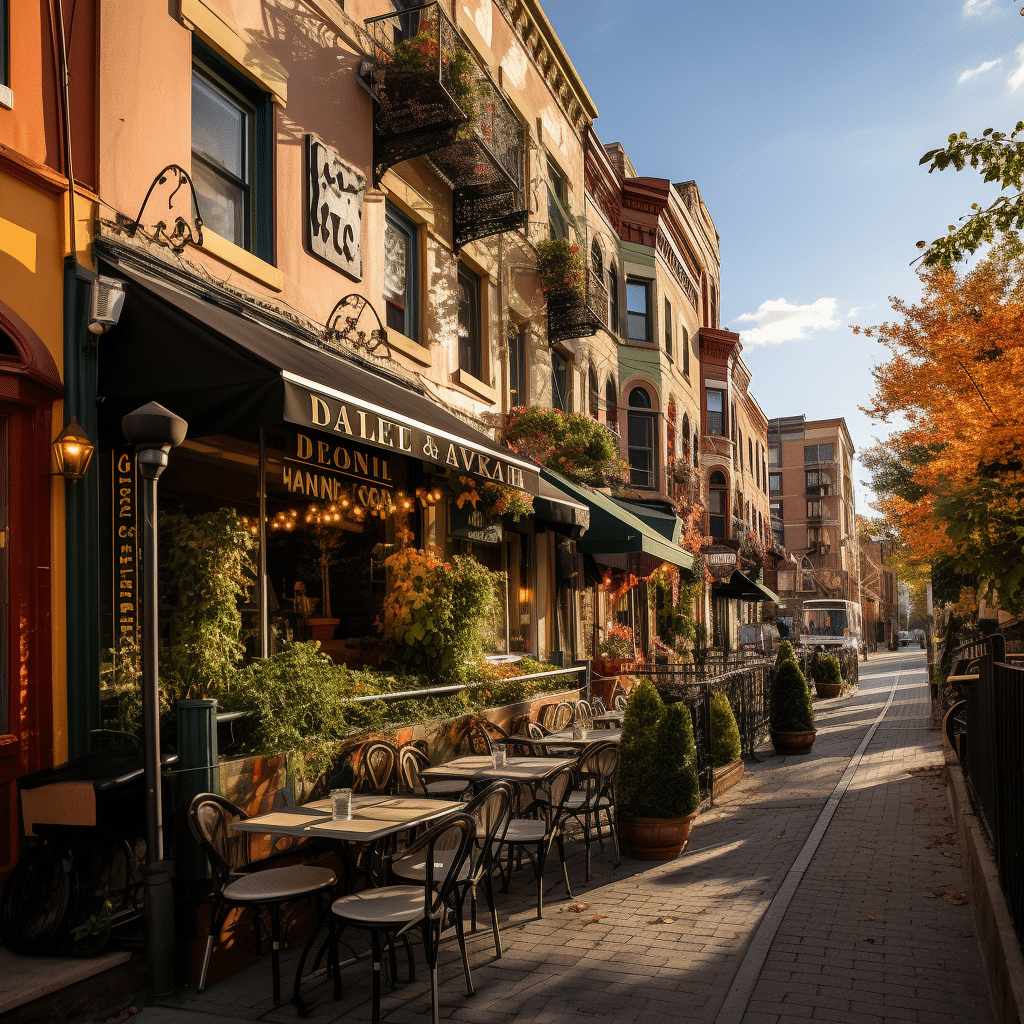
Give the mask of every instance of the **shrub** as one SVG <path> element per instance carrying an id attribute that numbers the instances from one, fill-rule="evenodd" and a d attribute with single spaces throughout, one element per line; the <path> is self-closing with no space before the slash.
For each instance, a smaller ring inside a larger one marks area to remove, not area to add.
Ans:
<path id="1" fill-rule="evenodd" d="M 776 671 L 784 660 L 796 662 L 794 650 L 791 643 L 787 640 L 782 640 L 779 646 L 775 665 Z"/>
<path id="2" fill-rule="evenodd" d="M 819 658 L 814 677 L 817 683 L 824 685 L 841 685 L 843 681 L 839 659 L 832 655 L 824 655 Z"/>
<path id="3" fill-rule="evenodd" d="M 736 761 L 741 755 L 741 740 L 736 720 L 729 702 L 725 695 L 719 691 L 712 691 L 710 698 L 710 725 L 712 754 L 714 767 L 722 767 Z"/>
<path id="4" fill-rule="evenodd" d="M 773 675 L 770 694 L 770 728 L 777 732 L 796 732 L 809 731 L 814 728 L 814 715 L 809 690 L 805 679 L 795 661 L 783 660 L 776 669 Z"/>
<path id="5" fill-rule="evenodd" d="M 630 697 L 624 719 L 616 793 L 619 812 L 628 817 L 675 818 L 686 816 L 696 810 L 700 800 L 692 722 L 688 708 L 683 704 L 675 704 L 666 708 L 652 682 L 644 680 L 635 687 Z"/>

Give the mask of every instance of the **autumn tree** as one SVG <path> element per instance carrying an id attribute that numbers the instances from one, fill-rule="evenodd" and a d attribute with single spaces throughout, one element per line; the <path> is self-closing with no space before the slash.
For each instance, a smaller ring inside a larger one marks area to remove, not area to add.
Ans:
<path id="1" fill-rule="evenodd" d="M 869 453 L 866 461 L 875 481 L 879 509 L 906 544 L 908 561 L 940 567 L 949 588 L 974 579 L 982 596 L 997 591 L 1001 607 L 1016 613 L 1024 612 L 1024 448 L 1020 392 L 1024 372 L 1024 248 L 1014 233 L 1003 236 L 972 269 L 959 271 L 938 262 L 920 268 L 924 296 L 916 305 L 894 299 L 893 309 L 903 319 L 865 330 L 889 348 L 892 357 L 873 371 L 877 390 L 867 413 L 885 422 L 897 422 L 893 434 Z"/>

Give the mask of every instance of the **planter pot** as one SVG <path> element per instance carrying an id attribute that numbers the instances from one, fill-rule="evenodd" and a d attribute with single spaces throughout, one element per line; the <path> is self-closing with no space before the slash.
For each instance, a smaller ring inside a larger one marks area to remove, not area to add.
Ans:
<path id="1" fill-rule="evenodd" d="M 591 684 L 591 690 L 592 696 L 600 698 L 606 706 L 610 708 L 612 704 L 618 684 L 618 679 L 614 677 L 597 679 L 592 677 Z"/>
<path id="2" fill-rule="evenodd" d="M 741 780 L 745 770 L 743 759 L 738 759 L 730 764 L 714 769 L 713 776 L 713 793 L 716 798 Z"/>
<path id="3" fill-rule="evenodd" d="M 630 672 L 634 667 L 634 661 L 622 658 L 604 658 L 601 662 L 601 674 L 608 676 L 615 676 Z"/>
<path id="4" fill-rule="evenodd" d="M 311 639 L 316 640 L 331 640 L 335 630 L 340 623 L 340 618 L 306 618 L 305 623 Z"/>
<path id="5" fill-rule="evenodd" d="M 842 695 L 843 683 L 824 684 L 815 682 L 816 690 L 818 696 L 826 699 L 837 698 Z"/>
<path id="6" fill-rule="evenodd" d="M 696 817 L 696 812 L 683 818 L 673 819 L 620 817 L 618 821 L 619 835 L 628 857 L 645 860 L 672 860 L 678 856 L 686 844 L 692 823 Z"/>
<path id="7" fill-rule="evenodd" d="M 772 743 L 776 752 L 782 755 L 802 755 L 810 752 L 816 735 L 816 730 L 804 731 L 778 731 L 772 730 L 770 734 Z"/>

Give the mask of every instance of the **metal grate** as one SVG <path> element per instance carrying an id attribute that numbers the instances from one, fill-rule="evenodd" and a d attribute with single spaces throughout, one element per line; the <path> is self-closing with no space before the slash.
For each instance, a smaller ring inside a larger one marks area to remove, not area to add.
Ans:
<path id="1" fill-rule="evenodd" d="M 585 282 L 583 302 L 577 294 L 549 294 L 548 299 L 548 345 L 572 339 L 593 336 L 599 328 L 605 325 L 608 305 L 608 293 L 603 279 L 588 266 L 585 270 Z"/>

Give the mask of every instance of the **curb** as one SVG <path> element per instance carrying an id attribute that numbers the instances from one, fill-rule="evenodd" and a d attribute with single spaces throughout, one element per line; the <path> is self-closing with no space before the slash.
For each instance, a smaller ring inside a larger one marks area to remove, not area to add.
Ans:
<path id="1" fill-rule="evenodd" d="M 1004 1024 L 1021 1024 L 1021 1012 L 1024 1007 L 1024 956 L 1018 943 L 1009 911 L 999 883 L 998 870 L 976 814 L 972 810 L 960 764 L 943 731 L 943 752 L 946 771 L 946 791 L 955 827 L 961 840 L 962 861 L 968 884 L 980 944 L 998 1019 Z"/>

